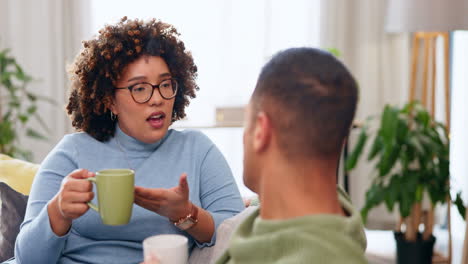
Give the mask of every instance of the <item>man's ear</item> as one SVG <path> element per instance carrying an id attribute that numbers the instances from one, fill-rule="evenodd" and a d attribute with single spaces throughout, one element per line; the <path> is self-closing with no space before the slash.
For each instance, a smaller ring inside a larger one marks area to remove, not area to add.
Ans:
<path id="1" fill-rule="evenodd" d="M 271 121 L 267 114 L 264 112 L 259 112 L 256 117 L 256 119 L 253 136 L 253 149 L 258 152 L 262 152 L 266 150 L 271 144 L 272 136 L 272 129 L 273 129 Z"/>

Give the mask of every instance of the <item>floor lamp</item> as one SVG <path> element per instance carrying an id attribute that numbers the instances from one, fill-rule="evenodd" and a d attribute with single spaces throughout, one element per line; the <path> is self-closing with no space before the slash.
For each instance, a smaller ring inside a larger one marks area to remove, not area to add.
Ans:
<path id="1" fill-rule="evenodd" d="M 449 63 L 450 32 L 456 30 L 464 30 L 468 29 L 468 16 L 466 16 L 466 10 L 468 10 L 468 2 L 465 0 L 453 0 L 449 1 L 435 0 L 388 0 L 386 23 L 386 31 L 392 33 L 399 33 L 408 32 L 413 34 L 411 66 L 410 85 L 409 100 L 419 99 L 423 105 L 427 107 L 433 118 L 436 112 L 436 76 L 440 76 L 437 71 L 438 67 L 437 44 L 442 42 L 443 48 L 443 68 L 444 82 L 443 80 L 445 103 L 444 112 L 447 131 L 450 131 L 450 80 Z M 448 242 L 448 253 L 447 257 L 436 254 L 433 259 L 433 263 L 451 263 L 452 255 L 452 246 L 450 216 L 450 199 L 448 199 L 448 204 L 447 208 L 449 241 Z M 468 264 L 468 224 L 467 226 L 463 257 L 463 264 Z M 433 214 L 430 209 L 428 214 Z"/>

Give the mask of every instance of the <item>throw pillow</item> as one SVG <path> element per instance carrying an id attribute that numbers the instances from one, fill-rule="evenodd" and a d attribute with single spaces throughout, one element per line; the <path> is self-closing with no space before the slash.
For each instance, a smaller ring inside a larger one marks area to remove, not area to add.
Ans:
<path id="1" fill-rule="evenodd" d="M 15 190 L 23 194 L 27 195 L 29 194 L 33 179 L 40 165 L 17 159 L 15 159 L 3 154 L 0 154 L 0 182 L 4 182 L 6 183 Z"/>
<path id="2" fill-rule="evenodd" d="M 23 221 L 28 197 L 14 190 L 4 182 L 0 182 L 0 262 L 4 261 L 14 256 L 14 247 L 17 235 L 18 235 L 20 225 Z"/>

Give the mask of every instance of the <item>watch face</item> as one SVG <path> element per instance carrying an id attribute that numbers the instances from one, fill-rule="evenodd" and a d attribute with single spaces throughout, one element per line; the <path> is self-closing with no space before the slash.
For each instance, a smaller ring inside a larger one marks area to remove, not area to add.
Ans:
<path id="1" fill-rule="evenodd" d="M 186 219 L 181 223 L 177 225 L 180 229 L 185 230 L 189 229 L 191 227 L 196 223 L 193 219 L 189 218 Z"/>

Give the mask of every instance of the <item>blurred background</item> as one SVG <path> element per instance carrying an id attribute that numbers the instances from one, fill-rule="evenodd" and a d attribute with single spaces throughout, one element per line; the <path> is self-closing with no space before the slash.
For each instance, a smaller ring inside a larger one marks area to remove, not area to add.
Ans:
<path id="1" fill-rule="evenodd" d="M 74 132 L 64 107 L 68 99 L 69 83 L 66 68 L 82 48 L 81 41 L 93 38 L 104 25 L 115 23 L 122 17 L 147 19 L 156 18 L 174 25 L 181 34 L 181 38 L 192 53 L 199 70 L 198 77 L 199 91 L 187 110 L 187 118 L 174 124 L 173 129 L 198 129 L 208 135 L 222 151 L 230 165 L 243 196 L 255 195 L 242 183 L 242 158 L 243 108 L 247 104 L 262 66 L 273 54 L 285 48 L 301 46 L 315 47 L 331 50 L 347 65 L 358 81 L 360 89 L 360 99 L 356 121 L 365 120 L 368 116 L 381 114 L 384 104 L 403 105 L 409 98 L 412 50 L 415 44 L 412 37 L 415 30 L 389 30 L 389 0 L 227 0 L 169 1 L 140 0 L 0 0 L 0 50 L 10 49 L 10 53 L 33 79 L 28 85 L 31 91 L 54 100 L 53 104 L 39 100 L 37 111 L 48 129 L 42 129 L 39 119 L 31 119 L 30 124 L 48 138 L 42 141 L 28 135 L 27 130 L 18 129 L 19 140 L 15 143 L 33 152 L 32 161 L 38 164 L 65 134 Z M 463 26 L 446 30 L 450 32 L 449 72 L 450 94 L 444 94 L 444 72 L 440 70 L 434 72 L 436 120 L 447 123 L 444 110 L 446 102 L 450 102 L 451 144 L 451 186 L 454 192 L 463 189 L 466 202 L 468 195 L 468 103 L 468 74 L 468 31 Z M 340 170 L 339 182 L 345 185 L 355 205 L 360 209 L 364 204 L 366 191 L 371 183 L 373 164 L 361 162 L 350 174 Z M 451 216 L 453 244 L 453 263 L 460 263 L 466 222 L 455 212 Z M 397 212 L 390 213 L 381 206 L 369 214 L 368 227 L 383 230 L 393 228 L 397 219 Z M 446 207 L 437 213 L 441 228 L 439 246 L 443 252 L 448 247 L 445 229 L 447 225 Z M 382 242 L 369 243 L 369 249 L 385 257 L 393 254 L 386 244 L 387 240 L 376 238 Z M 445 56 L 444 48 L 441 41 L 436 41 L 434 58 Z M 349 142 L 350 148 L 356 140 L 357 131 L 353 130 Z M 433 60 L 437 70 L 443 68 L 443 60 Z M 435 14 L 439 10 L 435 5 L 432 10 Z"/>

